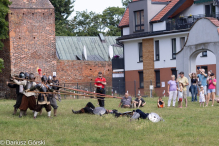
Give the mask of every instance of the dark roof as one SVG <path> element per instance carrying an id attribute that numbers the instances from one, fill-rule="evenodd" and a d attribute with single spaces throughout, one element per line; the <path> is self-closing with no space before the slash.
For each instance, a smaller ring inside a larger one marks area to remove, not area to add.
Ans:
<path id="1" fill-rule="evenodd" d="M 50 1 L 48 0 L 9 0 L 13 3 L 8 7 L 11 8 L 15 8 L 19 9 L 22 8 L 31 9 L 29 8 L 36 9 L 52 9 L 54 8 Z"/>
<path id="2" fill-rule="evenodd" d="M 160 35 L 173 33 L 186 32 L 190 30 L 188 29 L 180 29 L 182 30 L 167 31 L 163 31 L 149 32 L 135 33 L 136 34 L 127 35 L 120 37 L 115 40 L 119 40 L 117 41 L 121 40 L 131 39 L 145 37 Z"/>
<path id="3" fill-rule="evenodd" d="M 174 17 L 175 16 L 189 7 L 193 4 L 193 0 L 172 0 L 169 4 L 162 9 L 157 15 L 154 15 L 156 16 L 152 18 L 151 22 L 163 21 L 168 18 L 170 17 Z"/>
<path id="4" fill-rule="evenodd" d="M 116 38 L 118 38 L 118 36 L 104 36 L 105 38 L 105 42 L 101 42 L 99 37 L 93 36 L 83 36 L 79 37 L 75 36 L 56 36 L 56 45 L 57 55 L 59 59 L 64 60 L 83 60 L 82 55 L 83 50 L 84 46 L 86 47 L 87 55 L 87 60 L 94 61 L 109 61 L 109 46 L 113 46 L 114 51 L 114 55 L 117 55 L 122 56 L 123 52 L 123 50 L 122 46 L 115 45 L 116 43 Z"/>

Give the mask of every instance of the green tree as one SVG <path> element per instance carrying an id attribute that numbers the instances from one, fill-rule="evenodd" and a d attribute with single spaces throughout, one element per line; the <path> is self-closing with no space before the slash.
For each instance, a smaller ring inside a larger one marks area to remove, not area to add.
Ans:
<path id="1" fill-rule="evenodd" d="M 125 9 L 124 8 L 114 7 L 109 7 L 105 9 L 102 14 L 103 15 L 102 17 L 102 21 L 104 25 L 108 30 L 106 31 L 106 35 L 115 36 L 119 36 L 121 35 L 121 31 L 118 27 L 118 25 L 125 11 Z"/>
<path id="2" fill-rule="evenodd" d="M 55 17 L 56 31 L 56 35 L 59 36 L 68 36 L 73 35 L 73 34 L 70 28 L 72 28 L 69 25 L 69 21 L 67 20 L 74 10 L 74 4 L 75 0 L 50 0 L 50 1 L 54 7 L 55 9 Z"/>
<path id="3" fill-rule="evenodd" d="M 5 39 L 8 38 L 8 23 L 5 18 L 6 18 L 7 15 L 9 10 L 9 5 L 12 3 L 8 0 L 0 0 L 0 40 Z M 0 73 L 4 67 L 4 63 L 3 59 L 0 58 Z M 0 41 L 0 48 L 1 50 L 4 46 L 4 44 Z"/>
<path id="4" fill-rule="evenodd" d="M 127 7 L 129 2 L 133 1 L 131 0 L 122 0 L 122 5 L 125 7 Z"/>
<path id="5" fill-rule="evenodd" d="M 102 15 L 100 14 L 95 14 L 97 13 L 90 11 L 92 12 L 83 11 L 81 12 L 76 12 L 76 16 L 71 21 L 72 30 L 74 30 L 74 34 L 78 36 L 97 36 L 98 34 L 99 33 L 104 31 L 104 27 L 102 23 Z"/>

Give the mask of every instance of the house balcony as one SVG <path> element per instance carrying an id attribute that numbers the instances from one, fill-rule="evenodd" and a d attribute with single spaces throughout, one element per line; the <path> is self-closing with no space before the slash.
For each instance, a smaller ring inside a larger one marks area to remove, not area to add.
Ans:
<path id="1" fill-rule="evenodd" d="M 163 22 L 154 23 L 153 26 L 153 31 L 172 31 L 176 30 L 187 29 L 191 28 L 196 21 L 201 18 L 207 17 L 211 17 L 216 18 L 219 20 L 219 13 L 215 14 L 211 14 L 207 15 L 203 14 L 198 15 L 182 16 L 181 16 L 177 18 L 171 18 L 167 19 Z"/>
<path id="2" fill-rule="evenodd" d="M 118 69 L 124 69 L 124 58 L 113 58 L 112 61 L 112 68 L 113 70 Z"/>

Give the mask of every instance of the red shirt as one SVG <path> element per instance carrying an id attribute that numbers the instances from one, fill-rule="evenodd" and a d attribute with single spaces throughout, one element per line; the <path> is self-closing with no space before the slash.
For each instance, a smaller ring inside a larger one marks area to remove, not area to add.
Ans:
<path id="1" fill-rule="evenodd" d="M 102 82 L 106 82 L 106 79 L 102 77 L 103 78 L 96 78 L 95 81 L 95 85 L 99 86 L 103 86 L 101 87 L 103 88 L 106 86 L 104 85 L 103 84 L 98 82 L 98 81 Z"/>

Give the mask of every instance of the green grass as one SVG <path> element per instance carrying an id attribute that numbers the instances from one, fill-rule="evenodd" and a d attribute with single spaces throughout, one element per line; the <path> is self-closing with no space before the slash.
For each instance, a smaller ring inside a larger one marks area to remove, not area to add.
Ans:
<path id="1" fill-rule="evenodd" d="M 128 117 L 115 118 L 111 115 L 104 115 L 103 117 L 85 114 L 77 115 L 72 114 L 71 109 L 77 110 L 84 106 L 90 100 L 96 107 L 97 101 L 92 99 L 82 99 L 76 100 L 66 99 L 59 103 L 58 116 L 51 119 L 47 118 L 47 114 L 45 110 L 43 111 L 43 115 L 34 120 L 32 112 L 28 110 L 27 116 L 22 118 L 18 118 L 18 115 L 14 116 L 12 114 L 13 110 L 14 100 L 0 100 L 0 140 L 45 140 L 46 145 L 53 146 L 72 146 L 76 145 L 85 146 L 127 146 L 131 145 L 140 146 L 144 145 L 178 146 L 214 146 L 219 145 L 219 104 L 215 103 L 215 107 L 199 107 L 199 103 L 197 102 L 192 103 L 188 101 L 188 107 L 182 109 L 170 107 L 171 108 L 158 109 L 156 105 L 157 98 L 146 98 L 147 105 L 141 109 L 145 112 L 156 112 L 164 118 L 165 122 L 153 123 L 147 120 L 142 120 L 131 122 L 130 123 Z M 126 111 L 131 109 L 125 109 L 117 108 L 119 103 L 119 99 L 106 99 L 106 109 L 117 109 L 121 112 Z M 167 104 L 167 98 L 164 98 L 165 103 Z"/>

